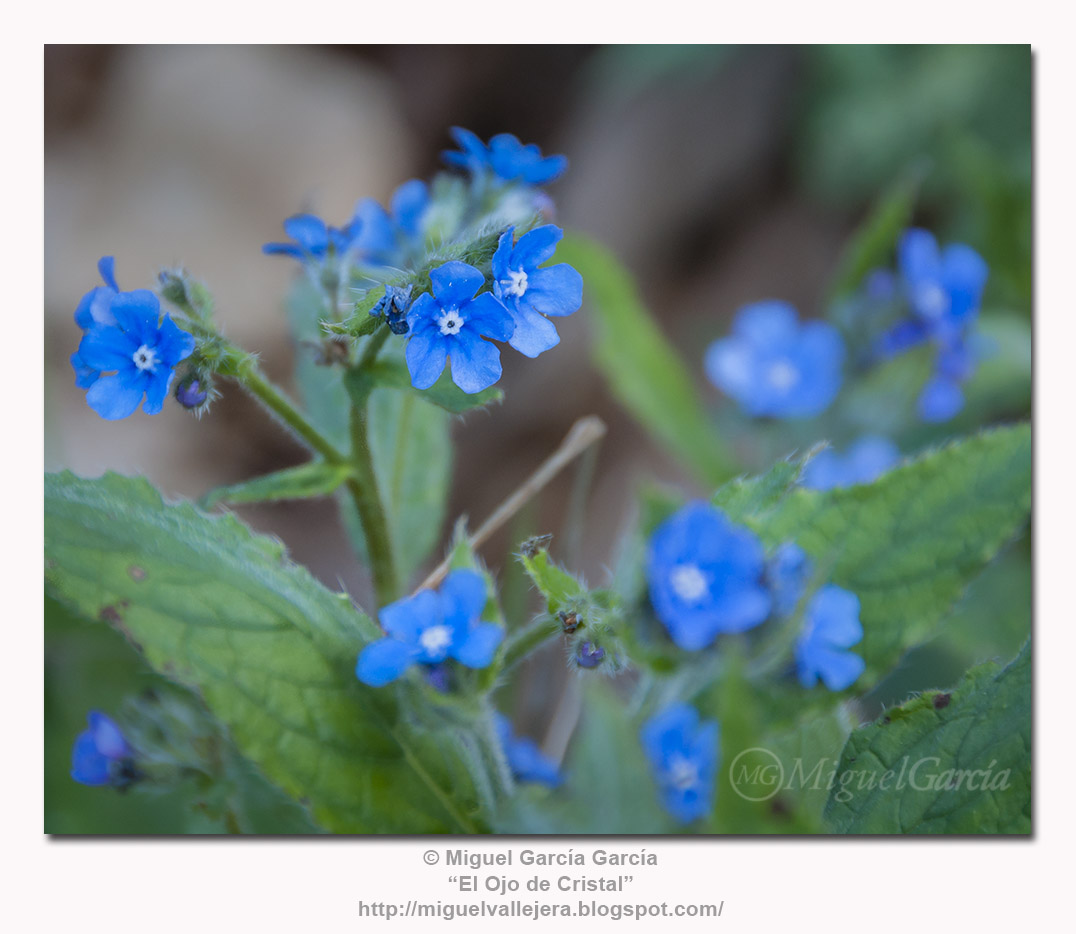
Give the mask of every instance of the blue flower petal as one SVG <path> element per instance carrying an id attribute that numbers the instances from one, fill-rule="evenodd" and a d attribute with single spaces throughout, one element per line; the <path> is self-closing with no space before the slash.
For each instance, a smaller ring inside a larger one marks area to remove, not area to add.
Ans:
<path id="1" fill-rule="evenodd" d="M 509 345 L 526 356 L 532 358 L 557 345 L 560 339 L 555 326 L 549 319 L 525 306 L 508 309 L 515 325 L 509 340 Z"/>
<path id="2" fill-rule="evenodd" d="M 267 243 L 262 246 L 262 252 L 267 255 L 287 255 L 300 260 L 304 259 L 306 254 L 298 247 L 290 243 Z"/>
<path id="3" fill-rule="evenodd" d="M 516 325 L 514 316 L 508 308 L 490 292 L 483 292 L 465 306 L 464 311 L 467 318 L 467 329 L 495 340 L 505 341 L 512 337 Z"/>
<path id="4" fill-rule="evenodd" d="M 950 420 L 963 408 L 964 402 L 963 390 L 957 381 L 938 375 L 929 380 L 925 385 L 918 399 L 918 412 L 923 422 L 940 423 Z"/>
<path id="5" fill-rule="evenodd" d="M 476 337 L 469 339 L 465 331 L 455 341 L 450 351 L 452 381 L 467 394 L 477 393 L 496 383 L 502 374 L 499 349 L 493 344 Z"/>
<path id="6" fill-rule="evenodd" d="M 734 319 L 732 333 L 747 340 L 753 344 L 773 348 L 785 346 L 794 340 L 799 328 L 798 316 L 794 307 L 790 303 L 778 300 L 766 300 L 747 305 L 738 311 Z"/>
<path id="7" fill-rule="evenodd" d="M 941 262 L 936 239 L 931 233 L 923 229 L 911 228 L 902 235 L 898 243 L 898 266 L 905 280 L 911 285 L 937 280 L 941 270 Z"/>
<path id="8" fill-rule="evenodd" d="M 854 684 L 865 669 L 865 662 L 860 656 L 852 652 L 831 650 L 823 647 L 819 647 L 814 650 L 814 665 L 824 684 L 830 691 L 842 691 Z"/>
<path id="9" fill-rule="evenodd" d="M 475 267 L 459 261 L 450 261 L 431 271 L 430 276 L 433 294 L 443 308 L 456 308 L 470 301 L 485 281 L 484 275 Z"/>
<path id="10" fill-rule="evenodd" d="M 529 275 L 528 287 L 524 296 L 535 310 L 545 315 L 564 316 L 572 314 L 579 309 L 582 303 L 583 280 L 581 274 L 568 264 L 558 264 L 553 266 L 536 270 Z"/>
<path id="11" fill-rule="evenodd" d="M 421 390 L 427 389 L 437 381 L 445 367 L 451 342 L 435 328 L 428 327 L 418 331 L 413 331 L 405 349 L 405 357 L 414 387 Z M 409 314 L 408 321 L 413 318 Z"/>
<path id="12" fill-rule="evenodd" d="M 138 342 L 131 336 L 123 332 L 117 327 L 95 326 L 83 336 L 77 352 L 84 365 L 106 372 L 125 369 L 133 367 L 133 355 L 139 346 Z"/>
<path id="13" fill-rule="evenodd" d="M 988 266 L 979 254 L 969 246 L 962 244 L 951 244 L 943 251 L 942 260 L 941 282 L 949 293 L 951 302 L 950 315 L 958 322 L 964 322 L 977 312 L 988 275 Z"/>
<path id="14" fill-rule="evenodd" d="M 71 777 L 76 781 L 82 784 L 92 786 L 100 786 L 110 784 L 110 760 L 98 751 L 91 730 L 86 730 L 77 737 L 72 752 L 72 760 Z"/>
<path id="15" fill-rule="evenodd" d="M 413 238 L 417 237 L 420 230 L 420 222 L 429 204 L 430 198 L 428 188 L 425 182 L 419 179 L 413 179 L 400 185 L 393 194 L 390 206 L 393 219 L 406 236 Z"/>
<path id="16" fill-rule="evenodd" d="M 196 344 L 193 335 L 180 329 L 174 322 L 169 315 L 165 314 L 158 331 L 157 353 L 160 360 L 166 367 L 173 368 L 193 352 Z"/>
<path id="17" fill-rule="evenodd" d="M 568 160 L 566 156 L 558 154 L 543 158 L 524 169 L 522 174 L 523 180 L 532 185 L 542 185 L 552 181 L 559 177 L 567 170 Z"/>
<path id="18" fill-rule="evenodd" d="M 109 758 L 119 759 L 129 756 L 132 752 L 117 724 L 109 717 L 97 711 L 93 711 L 88 714 L 88 719 L 95 746 L 100 753 Z"/>
<path id="19" fill-rule="evenodd" d="M 352 242 L 352 246 L 362 258 L 375 262 L 389 262 L 393 259 L 398 247 L 394 226 L 389 215 L 377 201 L 371 198 L 365 198 L 360 201 L 356 207 L 353 225 L 357 225 L 357 233 Z"/>
<path id="20" fill-rule="evenodd" d="M 86 398 L 89 405 L 100 416 L 109 420 L 119 420 L 127 417 L 135 412 L 145 392 L 145 387 L 142 381 L 128 381 L 119 374 L 102 377 L 89 387 Z"/>
<path id="21" fill-rule="evenodd" d="M 372 687 L 381 687 L 399 678 L 415 660 L 418 653 L 414 646 L 391 638 L 385 638 L 369 645 L 360 653 L 356 668 L 356 675 L 360 681 Z"/>
<path id="22" fill-rule="evenodd" d="M 155 348 L 157 342 L 160 313 L 160 305 L 158 297 L 152 291 L 141 289 L 117 294 L 111 301 L 110 309 L 116 320 L 118 327 L 132 339 L 136 348 L 143 345 Z"/>
<path id="23" fill-rule="evenodd" d="M 102 279 L 110 289 L 116 292 L 120 291 L 115 279 L 114 272 L 115 260 L 113 256 L 103 256 L 98 262 L 97 267 Z"/>
<path id="24" fill-rule="evenodd" d="M 151 415 L 161 413 L 164 401 L 168 394 L 169 388 L 174 376 L 174 370 L 161 367 L 152 375 L 145 390 L 146 396 L 143 406 L 144 413 Z"/>
<path id="25" fill-rule="evenodd" d="M 286 234 L 296 242 L 301 250 L 308 254 L 317 256 L 322 254 L 326 251 L 329 242 L 328 227 L 322 219 L 312 214 L 298 214 L 285 220 L 283 226 Z"/>
<path id="26" fill-rule="evenodd" d="M 510 227 L 498 238 L 498 245 L 491 259 L 491 271 L 495 280 L 508 279 L 509 266 L 513 251 L 513 245 L 514 227 Z"/>
<path id="27" fill-rule="evenodd" d="M 428 588 L 410 597 L 402 599 L 386 606 L 379 611 L 378 618 L 383 629 L 392 637 L 406 643 L 415 643 L 422 631 L 443 621 L 443 605 L 436 593 Z"/>
<path id="28" fill-rule="evenodd" d="M 811 630 L 811 639 L 822 641 L 830 647 L 846 649 L 858 643 L 863 637 L 863 629 L 859 620 L 860 602 L 856 594 L 834 585 L 828 585 L 821 588 L 811 599 L 807 612 L 807 623 Z"/>
<path id="29" fill-rule="evenodd" d="M 89 388 L 101 375 L 100 371 L 85 364 L 77 351 L 70 356 L 70 362 L 75 372 L 76 378 L 76 387 L 84 389 Z"/>
<path id="30" fill-rule="evenodd" d="M 563 230 L 555 225 L 550 224 L 537 227 L 524 234 L 515 245 L 511 257 L 511 265 L 529 270 L 537 267 L 551 258 L 554 254 L 557 243 L 563 238 Z"/>
<path id="31" fill-rule="evenodd" d="M 452 656 L 465 666 L 476 669 L 486 668 L 491 663 L 504 636 L 504 630 L 496 624 L 483 622 L 473 626 L 462 643 L 452 649 Z"/>
<path id="32" fill-rule="evenodd" d="M 471 569 L 457 569 L 448 574 L 440 588 L 444 619 L 454 626 L 466 626 L 480 617 L 487 603 L 487 587 L 482 575 Z"/>

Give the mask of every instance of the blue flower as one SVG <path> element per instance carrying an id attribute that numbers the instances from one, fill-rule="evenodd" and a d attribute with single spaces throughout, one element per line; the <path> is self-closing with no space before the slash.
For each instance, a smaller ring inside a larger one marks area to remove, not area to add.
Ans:
<path id="1" fill-rule="evenodd" d="M 474 133 L 459 127 L 453 127 L 450 132 L 461 151 L 444 151 L 442 155 L 448 164 L 466 169 L 476 176 L 488 171 L 503 181 L 520 181 L 533 186 L 546 184 L 558 178 L 567 169 L 567 158 L 562 155 L 543 157 L 538 146 L 534 144 L 523 145 L 513 134 L 500 134 L 491 138 L 487 147 Z"/>
<path id="2" fill-rule="evenodd" d="M 102 417 L 112 420 L 125 418 L 134 412 L 145 397 L 143 412 L 153 415 L 161 411 L 177 364 L 193 352 L 195 345 L 193 336 L 179 329 L 166 313 L 161 321 L 159 299 L 147 289 L 129 292 L 117 292 L 105 298 L 98 297 L 89 303 L 88 320 L 92 320 L 81 341 L 76 355 L 72 359 L 80 385 L 87 389 L 87 403 Z M 91 381 L 87 374 L 91 370 L 96 374 Z"/>
<path id="3" fill-rule="evenodd" d="M 495 724 L 500 742 L 513 775 L 518 781 L 537 783 L 553 788 L 558 787 L 563 780 L 559 773 L 556 763 L 542 754 L 536 743 L 528 738 L 516 738 L 513 734 L 511 723 L 504 715 L 497 713 L 495 717 Z"/>
<path id="4" fill-rule="evenodd" d="M 813 490 L 826 490 L 870 483 L 897 464 L 900 459 L 900 451 L 893 442 L 884 437 L 869 435 L 860 438 L 849 447 L 846 454 L 842 455 L 830 447 L 816 454 L 805 466 L 801 478 L 802 485 Z"/>
<path id="5" fill-rule="evenodd" d="M 913 228 L 904 232 L 898 244 L 898 266 L 906 298 L 914 315 L 927 326 L 932 337 L 946 339 L 959 335 L 976 317 L 988 274 L 987 264 L 973 248 L 954 242 L 941 251 L 934 236 L 926 230 Z"/>
<path id="6" fill-rule="evenodd" d="M 861 657 L 847 650 L 862 640 L 863 630 L 859 619 L 860 603 L 855 594 L 834 585 L 829 585 L 820 589 L 811 599 L 806 610 L 804 627 L 795 647 L 795 655 L 798 677 L 803 687 L 812 688 L 820 677 L 829 690 L 840 691 L 852 685 L 864 671 L 865 663 Z"/>
<path id="7" fill-rule="evenodd" d="M 82 297 L 74 315 L 75 323 L 85 332 L 96 324 L 111 325 L 116 323 L 110 309 L 112 300 L 120 291 L 114 276 L 114 256 L 105 256 L 98 261 L 98 270 L 106 285 L 93 288 Z M 69 360 L 76 374 L 76 387 L 87 389 L 100 378 L 100 372 L 85 363 L 76 351 Z"/>
<path id="8" fill-rule="evenodd" d="M 116 723 L 100 712 L 93 711 L 88 714 L 89 728 L 78 736 L 73 747 L 71 776 L 76 781 L 85 785 L 98 786 L 111 784 L 126 785 L 132 780 L 133 771 L 130 761 L 133 757 L 133 752 Z"/>
<path id="9" fill-rule="evenodd" d="M 336 256 L 345 256 L 355 249 L 360 232 L 354 221 L 340 228 L 328 226 L 323 220 L 313 214 L 299 214 L 288 218 L 283 225 L 285 232 L 294 242 L 288 243 L 276 242 L 264 244 L 261 250 L 268 255 L 288 255 L 305 262 L 319 263 L 327 257 L 331 249 Z"/>
<path id="10" fill-rule="evenodd" d="M 352 245 L 358 257 L 363 261 L 379 265 L 395 265 L 404 259 L 409 249 L 420 240 L 423 220 L 430 203 L 430 197 L 426 183 L 418 179 L 413 179 L 397 187 L 390 200 L 390 211 L 386 211 L 375 199 L 365 198 L 358 202 L 350 228 L 356 232 Z"/>
<path id="11" fill-rule="evenodd" d="M 413 304 L 406 318 L 411 333 L 405 355 L 414 388 L 427 389 L 437 381 L 450 357 L 453 382 L 467 393 L 476 393 L 490 386 L 501 377 L 500 350 L 482 337 L 505 341 L 512 336 L 514 325 L 510 313 L 491 292 L 474 295 L 486 281 L 481 271 L 465 263 L 452 261 L 430 272 L 432 293 L 423 293 Z"/>
<path id="12" fill-rule="evenodd" d="M 493 293 L 511 313 L 515 327 L 509 342 L 513 348 L 532 358 L 558 344 L 559 338 L 555 326 L 546 316 L 567 316 L 577 311 L 582 302 L 582 276 L 567 263 L 538 268 L 552 257 L 563 231 L 553 225 L 544 225 L 527 232 L 513 245 L 514 227 L 510 227 L 499 239 L 498 246 L 492 258 Z"/>
<path id="13" fill-rule="evenodd" d="M 716 721 L 700 721 L 697 711 L 687 704 L 676 704 L 659 713 L 644 724 L 641 731 L 641 742 L 658 785 L 663 806 L 680 822 L 687 823 L 706 816 L 711 812 L 713 803 L 713 788 L 718 762 L 719 727 Z"/>
<path id="14" fill-rule="evenodd" d="M 685 650 L 697 650 L 711 644 L 719 633 L 745 631 L 763 622 L 770 613 L 771 599 L 761 580 L 764 568 L 764 552 L 760 541 L 750 530 L 733 525 L 723 513 L 708 503 L 697 501 L 688 504 L 658 527 L 650 538 L 647 570 L 650 598 L 659 618 L 676 644 Z"/>
<path id="15" fill-rule="evenodd" d="M 485 668 L 491 663 L 504 634 L 500 625 L 479 621 L 486 604 L 486 585 L 481 575 L 471 570 L 459 569 L 449 573 L 438 592 L 428 589 L 384 607 L 378 615 L 386 637 L 366 647 L 359 656 L 356 669 L 357 678 L 367 685 L 379 687 L 395 681 L 413 664 L 435 665 L 451 658 L 470 668 Z"/>
<path id="16" fill-rule="evenodd" d="M 775 611 L 786 617 L 796 609 L 812 571 L 812 564 L 805 551 L 794 543 L 789 542 L 780 546 L 768 563 L 766 569 L 766 578 L 769 585 Z"/>
<path id="17" fill-rule="evenodd" d="M 799 324 L 795 308 L 784 302 L 772 300 L 745 306 L 735 317 L 731 336 L 714 342 L 707 351 L 705 361 L 706 374 L 718 388 L 736 400 L 747 414 L 755 417 L 796 418 L 815 416 L 825 410 L 834 399 L 842 383 L 842 366 L 845 354 L 844 345 L 839 333 L 832 325 L 818 321 Z"/>

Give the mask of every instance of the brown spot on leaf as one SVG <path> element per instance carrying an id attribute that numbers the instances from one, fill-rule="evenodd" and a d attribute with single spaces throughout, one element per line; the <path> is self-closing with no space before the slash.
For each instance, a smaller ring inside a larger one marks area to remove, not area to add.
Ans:
<path id="1" fill-rule="evenodd" d="M 139 582 L 146 578 L 146 572 L 141 566 L 133 565 L 128 568 L 128 573 L 132 580 Z"/>
<path id="2" fill-rule="evenodd" d="M 114 605 L 106 605 L 100 610 L 99 615 L 100 619 L 111 624 L 116 625 L 122 622 L 122 616 Z"/>
<path id="3" fill-rule="evenodd" d="M 933 696 L 933 705 L 935 709 L 943 709 L 949 705 L 951 701 L 951 693 L 941 693 Z"/>

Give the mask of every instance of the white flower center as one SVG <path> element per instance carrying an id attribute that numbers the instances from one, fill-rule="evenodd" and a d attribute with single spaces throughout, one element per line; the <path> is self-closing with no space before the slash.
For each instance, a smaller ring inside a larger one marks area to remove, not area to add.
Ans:
<path id="1" fill-rule="evenodd" d="M 419 643 L 429 656 L 435 656 L 443 653 L 451 643 L 452 637 L 450 629 L 444 625 L 435 625 L 425 630 L 418 639 Z"/>
<path id="2" fill-rule="evenodd" d="M 132 354 L 132 359 L 139 371 L 144 371 L 155 372 L 159 361 L 155 350 L 146 345 L 142 345 Z"/>
<path id="3" fill-rule="evenodd" d="M 708 591 L 708 582 L 706 577 L 696 564 L 686 564 L 675 567 L 670 574 L 670 581 L 672 588 L 679 598 L 690 604 L 697 603 Z"/>
<path id="4" fill-rule="evenodd" d="M 784 360 L 773 363 L 768 370 L 768 379 L 772 387 L 779 390 L 786 390 L 792 387 L 799 380 L 799 373 L 796 367 Z"/>
<path id="5" fill-rule="evenodd" d="M 699 776 L 697 765 L 689 759 L 679 754 L 675 754 L 669 758 L 666 773 L 669 783 L 678 790 L 684 791 L 690 789 L 698 783 Z"/>
<path id="6" fill-rule="evenodd" d="M 445 312 L 438 320 L 439 329 L 441 334 L 447 336 L 451 336 L 459 334 L 465 319 L 461 316 L 457 310 L 453 309 Z"/>
<path id="7" fill-rule="evenodd" d="M 522 269 L 508 271 L 508 279 L 501 282 L 505 285 L 505 292 L 509 295 L 520 297 L 524 295 L 528 287 L 528 274 Z"/>
<path id="8" fill-rule="evenodd" d="M 918 289 L 916 295 L 917 303 L 920 313 L 930 319 L 936 319 L 941 317 L 947 312 L 949 305 L 948 295 L 942 287 L 935 283 L 930 283 Z"/>

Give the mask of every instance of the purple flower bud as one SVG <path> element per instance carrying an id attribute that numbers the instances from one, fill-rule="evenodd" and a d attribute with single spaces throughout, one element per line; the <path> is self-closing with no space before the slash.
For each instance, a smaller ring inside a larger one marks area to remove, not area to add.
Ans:
<path id="1" fill-rule="evenodd" d="M 177 386 L 174 394 L 176 399 L 185 409 L 197 409 L 204 405 L 208 397 L 208 390 L 205 385 L 204 381 L 192 375 L 184 378 Z"/>
<path id="2" fill-rule="evenodd" d="M 581 668 L 590 669 L 596 668 L 603 660 L 606 654 L 603 648 L 594 644 L 589 641 L 584 641 L 577 649 L 575 657 L 576 664 Z"/>

